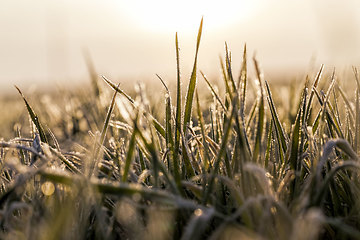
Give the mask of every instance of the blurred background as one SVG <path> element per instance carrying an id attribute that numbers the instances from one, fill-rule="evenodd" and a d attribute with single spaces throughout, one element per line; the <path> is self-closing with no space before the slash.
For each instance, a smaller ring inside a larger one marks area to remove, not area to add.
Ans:
<path id="1" fill-rule="evenodd" d="M 227 42 L 232 52 L 233 64 L 235 72 L 240 68 L 242 49 L 246 42 L 250 57 L 255 53 L 262 66 L 267 77 L 271 79 L 290 79 L 295 76 L 309 72 L 313 66 L 317 67 L 323 62 L 328 68 L 334 66 L 345 70 L 360 64 L 360 0 L 291 0 L 250 0 L 199 1 L 189 0 L 178 1 L 162 0 L 134 0 L 130 1 L 118 0 L 60 0 L 56 1 L 38 0 L 2 0 L 0 10 L 0 92 L 4 93 L 10 90 L 15 93 L 14 83 L 24 89 L 29 87 L 46 88 L 62 85 L 75 87 L 88 81 L 89 77 L 84 58 L 84 52 L 90 56 L 98 73 L 118 82 L 148 81 L 157 80 L 155 74 L 159 74 L 167 81 L 175 79 L 176 73 L 175 48 L 175 31 L 179 34 L 182 73 L 184 77 L 189 76 L 192 66 L 197 32 L 201 16 L 204 16 L 204 26 L 199 55 L 199 68 L 208 75 L 216 77 L 220 76 L 219 56 L 224 54 L 224 42 Z"/>

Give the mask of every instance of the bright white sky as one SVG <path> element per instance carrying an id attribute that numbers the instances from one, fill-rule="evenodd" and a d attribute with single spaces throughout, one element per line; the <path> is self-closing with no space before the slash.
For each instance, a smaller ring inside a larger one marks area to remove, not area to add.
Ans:
<path id="1" fill-rule="evenodd" d="M 11 89 L 14 84 L 25 87 L 35 84 L 39 86 L 51 86 L 59 83 L 74 84 L 89 79 L 83 57 L 84 48 L 89 51 L 98 72 L 116 81 L 156 79 L 155 73 L 161 74 L 167 81 L 175 77 L 175 48 L 174 40 L 175 32 L 178 31 L 182 58 L 181 62 L 183 75 L 187 76 L 191 70 L 197 31 L 201 16 L 204 16 L 204 26 L 199 58 L 199 68 L 209 75 L 219 74 L 219 55 L 223 54 L 224 42 L 227 41 L 233 54 L 233 61 L 235 70 L 239 68 L 243 46 L 246 41 L 251 56 L 255 51 L 267 75 L 271 77 L 274 73 L 302 72 L 307 71 L 311 57 L 316 56 L 316 64 L 324 63 L 329 66 L 360 65 L 360 1 L 356 0 L 291 0 L 259 0 L 243 1 L 228 0 L 224 1 L 186 0 L 181 1 L 159 0 L 60 0 L 56 1 L 40 0 L 6 0 L 1 3 L 0 16 L 0 91 Z"/>

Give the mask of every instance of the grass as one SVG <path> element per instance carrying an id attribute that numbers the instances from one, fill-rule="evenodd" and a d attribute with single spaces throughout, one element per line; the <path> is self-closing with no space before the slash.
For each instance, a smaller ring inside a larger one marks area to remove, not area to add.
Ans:
<path id="1" fill-rule="evenodd" d="M 354 67 L 355 97 L 349 95 L 338 80 L 335 71 L 328 75 L 323 64 L 316 76 L 308 76 L 303 84 L 298 83 L 290 89 L 297 89 L 298 100 L 290 99 L 289 112 L 284 112 L 284 102 L 265 77 L 257 60 L 253 59 L 256 76 L 250 77 L 246 71 L 251 65 L 244 47 L 242 68 L 236 80 L 231 64 L 232 54 L 226 46 L 225 58 L 221 59 L 223 92 L 202 73 L 198 79 L 197 58 L 202 31 L 202 21 L 197 37 L 194 63 L 184 102 L 182 95 L 180 65 L 179 42 L 176 34 L 175 39 L 177 71 L 176 96 L 171 93 L 165 81 L 158 76 L 164 87 L 163 104 L 148 100 L 143 87 L 139 85 L 135 93 L 127 94 L 119 85 L 104 77 L 98 77 L 89 59 L 87 59 L 91 76 L 92 93 L 78 91 L 62 93 L 66 100 L 62 103 L 49 97 L 39 102 L 25 95 L 17 88 L 24 102 L 30 124 L 26 123 L 26 117 L 17 116 L 18 126 L 12 138 L 0 142 L 1 185 L 0 190 L 0 239 L 205 239 L 360 239 L 360 210 L 359 145 L 360 114 L 359 93 L 360 89 L 358 73 Z M 208 92 L 197 90 L 197 81 L 204 81 L 209 88 Z"/>

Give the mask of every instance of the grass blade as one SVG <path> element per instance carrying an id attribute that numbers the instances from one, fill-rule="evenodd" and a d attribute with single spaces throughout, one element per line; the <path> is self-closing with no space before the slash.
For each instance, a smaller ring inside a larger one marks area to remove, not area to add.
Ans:
<path id="1" fill-rule="evenodd" d="M 190 220 L 187 225 L 184 233 L 181 239 L 183 240 L 192 239 L 196 240 L 197 239 L 203 239 L 202 235 L 206 229 L 207 226 L 208 228 L 211 224 L 211 220 L 214 216 L 215 212 L 213 208 L 210 208 L 208 211 L 204 212 L 200 209 L 196 209 L 194 213 L 194 214 Z"/>
<path id="2" fill-rule="evenodd" d="M 102 76 L 103 80 L 112 88 L 117 92 L 118 92 L 127 98 L 128 101 L 136 108 L 138 107 L 135 105 L 135 101 L 127 94 L 117 86 L 109 80 L 106 77 Z M 149 113 L 147 113 L 148 117 L 149 115 L 155 128 L 161 135 L 161 136 L 165 138 L 166 136 L 164 127 Z"/>
<path id="3" fill-rule="evenodd" d="M 38 131 L 40 136 L 40 140 L 45 143 L 48 143 L 46 136 L 46 135 L 38 117 L 31 107 L 30 105 L 21 91 L 16 85 L 15 88 L 16 88 L 23 99 L 25 103 L 26 107 L 32 121 L 36 127 Z"/>
<path id="4" fill-rule="evenodd" d="M 281 124 L 273 101 L 271 92 L 268 84 L 266 80 L 265 83 L 265 84 L 268 95 L 268 101 L 271 113 L 272 118 L 274 123 L 274 126 L 276 134 L 278 141 L 280 155 L 282 159 L 282 163 L 284 161 L 283 156 L 287 151 L 287 145 L 288 139 L 285 133 Z"/>
<path id="5" fill-rule="evenodd" d="M 96 97 L 99 97 L 100 95 L 100 88 L 98 80 L 98 74 L 97 74 L 91 57 L 88 51 L 86 49 L 83 53 L 83 54 L 89 74 L 90 74 L 91 84 L 92 86 Z"/>
<path id="6" fill-rule="evenodd" d="M 126 182 L 128 177 L 128 175 L 130 168 L 133 156 L 135 151 L 136 136 L 136 132 L 137 131 L 133 130 L 129 143 L 127 150 L 125 162 L 124 171 L 122 177 L 122 182 Z M 137 123 L 138 114 L 136 114 L 136 118 L 134 120 L 134 125 L 138 124 Z M 137 127 L 135 125 L 134 129 Z"/>
<path id="7" fill-rule="evenodd" d="M 180 149 L 181 121 L 181 117 L 182 112 L 181 101 L 181 85 L 180 66 L 179 45 L 178 41 L 178 37 L 177 32 L 175 36 L 176 54 L 177 78 L 177 85 L 176 102 L 176 106 L 175 127 L 175 137 L 173 154 L 174 168 L 174 173 L 175 179 L 178 185 L 179 188 L 181 183 L 180 181 L 181 179 L 180 174 L 179 153 Z"/>
<path id="8" fill-rule="evenodd" d="M 308 103 L 306 110 L 305 117 L 306 122 L 309 119 L 310 115 L 312 102 L 314 95 L 314 91 L 316 88 L 321 78 L 323 71 L 324 67 L 323 63 L 320 68 L 320 69 L 317 74 L 313 85 L 312 88 Z"/>
<path id="9" fill-rule="evenodd" d="M 221 145 L 216 157 L 213 168 L 208 185 L 204 190 L 204 194 L 203 203 L 207 203 L 211 192 L 213 191 L 214 183 L 215 179 L 220 167 L 220 163 L 223 157 L 226 153 L 226 149 L 229 137 L 231 131 L 232 121 L 236 113 L 236 109 L 234 99 L 233 102 L 233 107 L 230 113 L 231 113 L 227 120 L 225 124 L 224 132 L 222 138 Z"/>
<path id="10" fill-rule="evenodd" d="M 98 144 L 95 144 L 95 147 L 92 158 L 92 163 L 90 167 L 89 178 L 92 174 L 95 166 L 96 166 L 98 159 L 101 147 L 103 146 L 105 140 L 106 134 L 110 121 L 111 116 L 114 106 L 117 93 L 117 91 L 115 91 L 105 119 L 104 123 L 99 140 Z"/>
<path id="11" fill-rule="evenodd" d="M 301 159 L 299 159 L 299 154 L 300 150 L 299 147 L 301 144 L 300 142 L 299 144 L 301 131 L 301 125 L 302 111 L 301 104 L 297 114 L 297 115 L 291 138 L 291 141 L 290 156 L 288 161 L 290 166 L 290 169 L 294 171 L 296 177 L 295 177 L 290 186 L 290 196 L 293 200 L 295 198 L 295 194 L 297 194 L 296 190 L 296 185 L 297 185 L 300 178 L 299 173 L 301 165 Z"/>
<path id="12" fill-rule="evenodd" d="M 197 69 L 197 61 L 198 53 L 200 42 L 202 31 L 203 19 L 201 19 L 201 21 L 198 33 L 197 40 L 196 48 L 195 57 L 193 68 L 188 87 L 188 92 L 187 90 L 185 109 L 184 114 L 183 131 L 185 134 L 187 126 L 190 122 L 191 115 L 192 109 L 192 104 L 196 85 L 197 79 L 196 75 Z"/>
<path id="13" fill-rule="evenodd" d="M 204 153 L 205 158 L 204 165 L 205 170 L 208 170 L 210 165 L 211 165 L 210 158 L 210 150 L 208 144 L 208 143 L 206 140 L 206 136 L 204 124 L 204 119 L 201 110 L 199 98 L 197 92 L 196 96 L 197 110 L 198 117 L 198 121 L 200 126 L 202 138 L 204 149 L 205 155 Z"/>
<path id="14" fill-rule="evenodd" d="M 200 42 L 202 31 L 203 19 L 201 19 L 200 25 L 197 38 L 196 50 L 195 54 L 195 58 L 192 72 L 188 86 L 188 91 L 187 91 L 185 107 L 184 114 L 183 129 L 184 137 L 186 137 L 187 133 L 187 129 L 189 126 L 191 117 L 192 109 L 192 104 L 196 86 L 197 78 L 196 74 L 197 70 L 197 61 L 198 53 Z M 183 158 L 187 172 L 187 173 L 190 177 L 194 176 L 194 171 L 192 168 L 190 161 L 188 157 L 188 154 L 183 154 Z M 186 147 L 188 146 L 183 145 L 183 153 L 187 152 L 186 151 Z"/>
<path id="15" fill-rule="evenodd" d="M 211 92 L 216 99 L 217 100 L 224 111 L 226 110 L 225 107 L 220 98 L 211 84 L 208 80 L 205 75 L 201 70 L 200 72 L 203 78 L 207 84 L 211 91 Z"/>
<path id="16" fill-rule="evenodd" d="M 256 135 L 255 144 L 253 152 L 253 162 L 261 162 L 261 158 L 260 153 L 262 140 L 264 123 L 264 119 L 265 115 L 264 110 L 264 97 L 262 83 L 263 79 L 263 75 L 260 70 L 257 60 L 254 57 L 254 62 L 258 79 L 260 88 L 259 104 L 258 109 L 257 128 Z"/>
<path id="17" fill-rule="evenodd" d="M 242 122 L 246 122 L 244 121 L 245 105 L 246 98 L 247 82 L 247 50 L 246 45 L 245 43 L 244 47 L 242 64 L 240 74 L 238 81 L 238 87 L 240 90 L 240 109 L 242 120 Z"/>

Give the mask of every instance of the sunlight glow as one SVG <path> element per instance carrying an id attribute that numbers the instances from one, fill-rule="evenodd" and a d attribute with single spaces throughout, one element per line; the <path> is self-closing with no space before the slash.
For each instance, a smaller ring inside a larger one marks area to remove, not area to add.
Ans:
<path id="1" fill-rule="evenodd" d="M 184 32 L 197 26 L 203 15 L 207 28 L 216 29 L 223 26 L 244 20 L 250 16 L 254 11 L 259 3 L 260 0 L 247 1 L 243 0 L 226 0 L 220 1 L 198 0 L 184 0 L 180 1 L 164 0 L 134 0 L 132 1 L 120 2 L 122 9 L 134 20 L 140 25 L 152 31 L 180 31 Z"/>

